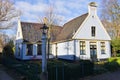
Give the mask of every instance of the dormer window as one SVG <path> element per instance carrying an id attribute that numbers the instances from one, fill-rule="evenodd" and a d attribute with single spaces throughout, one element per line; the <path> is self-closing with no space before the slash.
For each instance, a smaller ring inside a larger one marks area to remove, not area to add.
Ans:
<path id="1" fill-rule="evenodd" d="M 95 37 L 96 31 L 96 30 L 95 26 L 92 26 L 91 29 L 91 36 L 94 37 Z"/>

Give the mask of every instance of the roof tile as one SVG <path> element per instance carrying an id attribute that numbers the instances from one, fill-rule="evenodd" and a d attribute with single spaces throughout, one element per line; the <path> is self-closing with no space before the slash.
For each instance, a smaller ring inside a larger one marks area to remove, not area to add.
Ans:
<path id="1" fill-rule="evenodd" d="M 23 35 L 23 40 L 26 42 L 40 42 L 41 41 L 42 33 L 40 29 L 42 26 L 43 28 L 43 24 L 37 23 L 23 22 L 21 22 L 22 31 Z M 52 38 L 51 36 L 52 40 L 53 42 L 55 40 L 57 35 L 58 35 L 62 28 L 63 27 L 57 26 L 52 26 L 51 34 Z"/>

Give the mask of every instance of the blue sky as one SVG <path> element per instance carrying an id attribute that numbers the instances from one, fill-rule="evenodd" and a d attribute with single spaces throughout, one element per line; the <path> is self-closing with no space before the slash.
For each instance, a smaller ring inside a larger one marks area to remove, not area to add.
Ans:
<path id="1" fill-rule="evenodd" d="M 20 11 L 21 9 L 22 14 L 20 18 L 22 20 L 20 21 L 33 22 L 38 22 L 38 16 L 40 17 L 44 17 L 44 13 L 45 11 L 49 5 L 49 4 L 53 4 L 54 5 L 54 9 L 57 15 L 61 20 L 61 23 L 60 24 L 62 25 L 68 21 L 76 17 L 88 12 L 88 5 L 89 3 L 94 1 L 95 2 L 98 4 L 98 12 L 100 12 L 100 6 L 101 0 L 15 0 L 15 5 Z"/>

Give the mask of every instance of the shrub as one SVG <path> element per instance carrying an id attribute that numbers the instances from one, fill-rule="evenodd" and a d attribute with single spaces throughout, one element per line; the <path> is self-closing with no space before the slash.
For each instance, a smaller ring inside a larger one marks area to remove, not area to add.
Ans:
<path id="1" fill-rule="evenodd" d="M 117 53 L 117 57 L 120 57 L 120 53 Z"/>
<path id="2" fill-rule="evenodd" d="M 48 61 L 48 80 L 56 80 L 57 77 L 57 80 L 75 80 L 82 77 L 90 75 L 93 73 L 93 63 L 92 63 L 89 61 L 83 61 L 71 63 L 66 61 L 64 62 L 65 61 L 55 60 L 50 60 L 52 61 Z M 29 80 L 39 80 L 39 78 L 41 71 L 41 65 L 39 64 L 28 62 L 20 61 L 10 57 L 6 57 L 5 55 L 2 60 L 4 65 L 12 69 L 16 69 L 16 71 L 17 71 L 23 75 Z"/>
<path id="3" fill-rule="evenodd" d="M 115 52 L 118 52 L 120 49 L 120 38 L 115 38 L 117 39 L 113 39 L 111 42 L 112 48 L 113 53 L 112 51 L 113 55 L 113 56 L 117 57 L 116 56 L 117 53 Z"/>
<path id="4" fill-rule="evenodd" d="M 114 62 L 109 62 L 105 64 L 105 68 L 109 70 L 109 71 L 113 71 L 117 70 L 119 66 L 117 62 L 113 61 Z"/>
<path id="5" fill-rule="evenodd" d="M 113 58 L 109 58 L 108 61 L 109 62 L 111 62 L 116 61 L 120 66 L 120 57 L 111 57 Z"/>
<path id="6" fill-rule="evenodd" d="M 20 73 L 25 76 L 28 80 L 40 80 L 38 74 L 39 74 L 41 73 L 41 69 L 40 65 L 32 63 L 21 61 L 17 60 L 14 58 L 4 56 L 3 58 L 2 56 L 2 64 L 3 64 L 7 67 L 12 69 L 16 69 L 15 70 L 19 72 L 17 73 Z"/>
<path id="7" fill-rule="evenodd" d="M 120 59 L 117 59 L 117 63 L 119 64 L 120 67 Z"/>
<path id="8" fill-rule="evenodd" d="M 14 53 L 13 48 L 13 47 L 8 44 L 9 45 L 6 45 L 3 49 L 3 55 L 6 56 L 13 56 Z"/>
<path id="9" fill-rule="evenodd" d="M 104 64 L 104 67 L 110 71 L 113 71 L 118 70 L 119 66 L 120 68 L 120 57 L 112 57 L 114 58 L 109 58 L 107 62 L 107 63 Z"/>

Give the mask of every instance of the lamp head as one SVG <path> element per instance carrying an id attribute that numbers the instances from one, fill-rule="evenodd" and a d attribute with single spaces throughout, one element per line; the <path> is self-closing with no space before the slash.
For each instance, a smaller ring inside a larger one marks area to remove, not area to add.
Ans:
<path id="1" fill-rule="evenodd" d="M 46 34 L 47 33 L 49 28 L 45 25 L 47 24 L 44 24 L 43 27 L 39 28 L 41 29 L 43 34 Z"/>

